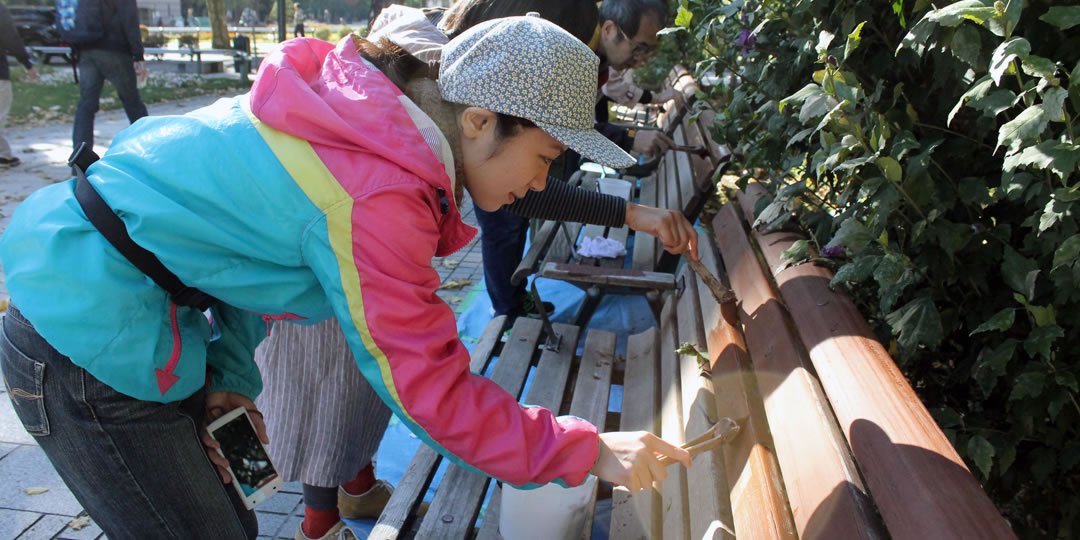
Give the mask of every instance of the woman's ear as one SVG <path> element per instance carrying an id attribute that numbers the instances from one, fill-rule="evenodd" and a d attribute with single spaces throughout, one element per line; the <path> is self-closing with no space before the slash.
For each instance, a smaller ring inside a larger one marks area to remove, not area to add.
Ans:
<path id="1" fill-rule="evenodd" d="M 497 118 L 496 113 L 486 109 L 478 107 L 471 106 L 464 109 L 460 118 L 463 136 L 467 139 L 475 141 L 493 134 L 496 126 Z"/>

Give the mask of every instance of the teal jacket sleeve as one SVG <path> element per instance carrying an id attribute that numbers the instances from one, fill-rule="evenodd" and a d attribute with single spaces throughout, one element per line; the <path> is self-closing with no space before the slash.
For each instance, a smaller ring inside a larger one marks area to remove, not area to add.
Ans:
<path id="1" fill-rule="evenodd" d="M 267 324 L 258 314 L 220 303 L 211 308 L 212 322 L 220 333 L 220 337 L 210 342 L 207 348 L 207 363 L 209 370 L 209 379 L 208 392 L 231 392 L 240 394 L 254 400 L 262 390 L 261 376 L 254 360 L 254 351 L 267 333 Z"/>

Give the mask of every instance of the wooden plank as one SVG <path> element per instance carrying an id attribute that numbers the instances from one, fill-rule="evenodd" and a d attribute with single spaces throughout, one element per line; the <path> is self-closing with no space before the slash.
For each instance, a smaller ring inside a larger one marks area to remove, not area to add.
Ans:
<path id="1" fill-rule="evenodd" d="M 667 191 L 667 208 L 671 210 L 682 211 L 684 206 L 681 196 L 679 182 L 679 171 L 675 156 L 677 152 L 669 151 L 664 154 L 665 175 L 663 182 L 664 189 Z"/>
<path id="2" fill-rule="evenodd" d="M 825 268 L 807 263 L 773 274 L 811 359 L 880 512 L 893 538 L 1012 538 L 1016 537 L 979 485 L 853 303 L 845 296 L 827 286 L 835 274 Z M 782 251 L 802 236 L 784 232 L 765 234 L 753 233 L 770 269 L 779 268 Z M 759 184 L 751 184 L 748 195 L 738 196 L 744 211 L 765 193 Z"/>
<path id="3" fill-rule="evenodd" d="M 796 345 L 798 339 L 750 244 L 734 205 L 728 204 L 723 207 L 712 223 L 719 248 L 733 288 L 741 302 L 744 333 L 776 446 L 776 453 L 800 538 L 885 538 L 884 531 L 875 514 L 849 450 L 817 378 Z"/>
<path id="4" fill-rule="evenodd" d="M 673 152 L 675 159 L 675 164 L 678 175 L 678 187 L 681 205 L 680 208 L 686 216 L 692 213 L 693 207 L 700 199 L 699 195 L 694 182 L 694 177 L 687 152 Z M 682 145 L 686 145 L 686 140 L 683 126 L 681 125 L 676 128 L 674 138 L 677 144 Z"/>
<path id="5" fill-rule="evenodd" d="M 552 220 L 546 220 L 540 227 L 533 237 L 528 250 L 514 272 L 511 283 L 517 284 L 521 283 L 530 275 L 536 272 L 542 259 L 556 238 L 556 234 L 561 232 L 559 230 L 560 222 Z"/>
<path id="6" fill-rule="evenodd" d="M 673 294 L 666 299 L 661 313 L 660 328 L 660 401 L 661 437 L 674 444 L 681 445 L 686 441 L 684 436 L 678 363 L 676 359 L 675 349 L 677 348 L 676 303 Z M 681 464 L 676 463 L 667 467 L 667 477 L 661 488 L 663 515 L 662 519 L 663 539 L 668 540 L 685 540 L 689 538 L 689 521 L 687 499 L 687 472 Z"/>
<path id="7" fill-rule="evenodd" d="M 716 400 L 716 417 L 729 417 L 740 421 L 740 435 L 724 448 L 724 460 L 736 536 L 741 540 L 763 540 L 770 539 L 797 540 L 798 536 L 785 494 L 761 397 L 752 371 L 735 304 L 720 305 L 698 278 L 698 290 Z M 712 234 L 703 234 L 699 240 L 699 252 L 702 264 L 715 275 L 723 278 Z"/>
<path id="8" fill-rule="evenodd" d="M 620 431 L 646 431 L 659 434 L 657 422 L 659 409 L 658 398 L 659 330 L 655 326 L 641 333 L 629 336 L 626 357 Z M 662 537 L 661 516 L 661 495 L 655 485 L 632 496 L 626 488 L 619 486 L 614 489 L 612 499 L 612 514 L 610 537 L 614 540 L 637 540 Z"/>
<path id="9" fill-rule="evenodd" d="M 649 272 L 626 269 L 598 269 L 587 265 L 546 263 L 540 273 L 542 277 L 567 281 L 575 283 L 589 283 L 608 286 L 615 286 L 644 289 L 672 290 L 675 286 L 675 280 L 673 275 L 660 272 Z"/>
<path id="10" fill-rule="evenodd" d="M 691 471 L 687 476 L 687 496 L 690 538 L 734 539 L 734 530 L 722 449 L 701 453 L 693 459 Z M 706 432 L 717 420 L 712 380 L 699 368 L 697 356 L 679 355 L 677 360 L 680 372 L 680 387 L 684 432 L 687 440 L 696 438 Z M 678 297 L 677 308 L 678 327 L 677 343 L 690 343 L 705 351 L 705 334 L 702 326 L 696 276 L 688 265 L 684 265 L 679 276 L 685 283 L 685 288 Z"/>
<path id="11" fill-rule="evenodd" d="M 587 334 L 584 349 L 575 383 L 569 414 L 583 419 L 602 429 L 605 424 L 616 343 L 614 333 L 601 330 L 592 330 Z M 582 536 L 587 540 L 591 538 L 593 515 L 595 511 L 596 489 L 598 482 L 594 482 L 594 491 L 587 506 L 589 514 L 585 522 L 586 526 Z"/>
<path id="12" fill-rule="evenodd" d="M 457 465 L 450 465 L 445 475 L 417 534 L 419 538 L 433 538 L 460 539 L 472 532 L 490 477 Z M 521 393 L 542 329 L 542 321 L 520 317 L 516 321 L 507 342 L 504 346 L 490 378 L 501 387 L 516 397 Z"/>
<path id="13" fill-rule="evenodd" d="M 657 240 L 655 236 L 644 233 L 634 233 L 634 250 L 631 267 L 637 270 L 654 270 L 657 247 Z M 646 206 L 657 207 L 656 192 L 656 175 L 651 175 L 640 180 L 639 203 Z"/>
<path id="14" fill-rule="evenodd" d="M 553 330 L 562 336 L 561 346 L 558 352 L 544 349 L 539 361 L 528 394 L 522 403 L 543 407 L 553 411 L 557 414 L 565 393 L 573 358 L 576 352 L 580 331 L 580 327 L 561 323 L 553 323 Z M 492 540 L 501 538 L 498 532 L 498 524 L 500 509 L 501 486 L 496 485 L 493 490 L 478 536 L 482 540 Z"/>
<path id="15" fill-rule="evenodd" d="M 417 451 L 376 524 L 370 537 L 384 539 L 396 539 L 402 530 L 412 513 L 419 504 L 430 483 L 441 458 L 437 452 L 427 445 L 422 445 Z M 507 321 L 505 315 L 500 315 L 487 324 L 471 353 L 470 371 L 474 373 L 482 373 L 499 342 Z"/>
<path id="16" fill-rule="evenodd" d="M 687 119 L 683 125 L 686 144 L 690 146 L 702 146 L 708 149 L 713 150 L 708 158 L 696 155 L 689 156 L 694 177 L 694 183 L 697 191 L 704 193 L 708 195 L 714 192 L 716 188 L 712 181 L 714 171 L 718 164 L 715 148 L 716 144 L 712 139 L 706 128 L 699 122 L 691 122 Z"/>

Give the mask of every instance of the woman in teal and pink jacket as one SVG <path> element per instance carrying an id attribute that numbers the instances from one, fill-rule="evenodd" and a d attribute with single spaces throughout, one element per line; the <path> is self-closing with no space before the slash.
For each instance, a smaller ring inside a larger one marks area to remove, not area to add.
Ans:
<path id="1" fill-rule="evenodd" d="M 523 407 L 489 380 L 468 372 L 469 354 L 458 338 L 452 310 L 434 294 L 440 280 L 429 260 L 459 250 L 476 232 L 462 222 L 456 203 L 464 186 L 479 207 L 494 209 L 545 185 L 548 164 L 568 147 L 610 166 L 627 166 L 632 160 L 590 128 L 598 61 L 588 48 L 562 30 L 535 17 L 518 17 L 483 23 L 445 46 L 438 85 L 444 102 L 424 110 L 401 92 L 411 66 L 373 44 L 347 38 L 335 46 L 316 40 L 292 40 L 265 60 L 251 92 L 180 117 L 143 118 L 115 138 L 107 154 L 87 170 L 88 181 L 123 222 L 130 237 L 185 283 L 218 299 L 208 318 L 197 309 L 175 305 L 164 291 L 113 248 L 87 219 L 74 195 L 75 180 L 41 189 L 21 204 L 0 241 L 0 255 L 13 305 L 4 320 L 0 362 L 15 410 L 88 512 L 111 538 L 255 537 L 257 525 L 224 485 L 203 447 L 205 423 L 223 411 L 252 404 L 262 385 L 252 354 L 273 319 L 316 321 L 337 316 L 362 373 L 392 410 L 425 442 L 453 460 L 517 486 L 553 482 L 577 485 L 590 473 L 636 490 L 664 476 L 656 455 L 672 455 L 689 464 L 687 453 L 647 433 L 598 433 L 595 426 L 536 407 Z"/>

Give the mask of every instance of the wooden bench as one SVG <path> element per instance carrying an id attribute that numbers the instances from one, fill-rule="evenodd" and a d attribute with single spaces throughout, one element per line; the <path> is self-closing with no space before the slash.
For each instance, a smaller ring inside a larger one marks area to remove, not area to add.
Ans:
<path id="1" fill-rule="evenodd" d="M 586 290 L 586 298 L 574 319 L 574 324 L 585 325 L 604 294 L 644 294 L 657 318 L 661 313 L 660 293 L 675 288 L 676 282 L 672 274 L 678 259 L 663 250 L 657 239 L 651 235 L 632 233 L 628 227 L 608 227 L 548 221 L 542 224 L 533 238 L 529 249 L 514 273 L 512 280 L 516 285 L 536 273 L 542 277 L 567 281 Z M 667 122 L 679 122 L 671 130 L 678 145 L 703 148 L 703 154 L 669 151 L 662 156 L 654 174 L 640 179 L 629 177 L 623 179 L 631 183 L 629 192 L 610 186 L 595 173 L 579 173 L 571 178 L 571 183 L 589 189 L 595 189 L 627 198 L 644 205 L 681 211 L 691 223 L 700 215 L 705 203 L 715 192 L 714 172 L 728 159 L 701 124 L 687 120 L 683 112 L 660 116 L 661 127 L 669 127 Z M 614 258 L 581 258 L 573 251 L 579 235 L 583 237 L 605 237 L 626 246 L 633 236 L 633 245 L 626 256 Z M 681 67 L 677 67 L 674 77 L 675 86 L 686 95 L 695 95 L 696 84 Z"/>
<path id="2" fill-rule="evenodd" d="M 474 350 L 472 369 L 480 372 L 495 355 L 499 358 L 491 377 L 517 396 L 532 365 L 536 367 L 531 388 L 524 401 L 583 417 L 606 430 L 648 430 L 676 444 L 690 440 L 724 417 L 738 420 L 741 430 L 729 445 L 697 455 L 690 470 L 672 464 L 665 482 L 632 496 L 621 488 L 613 489 L 609 530 L 611 539 L 806 538 L 1016 538 L 849 299 L 828 287 L 832 272 L 812 264 L 781 268 L 779 255 L 800 237 L 788 232 L 762 233 L 749 228 L 747 217 L 764 191 L 754 183 L 711 219 L 712 233 L 701 236 L 701 262 L 717 276 L 727 277 L 739 300 L 721 306 L 684 264 L 678 275 L 679 287 L 664 295 L 658 326 L 628 337 L 625 358 L 613 357 L 617 336 L 605 331 L 589 331 L 581 357 L 573 353 L 582 332 L 574 325 L 555 324 L 551 330 L 563 336 L 563 348 L 556 352 L 544 349 L 546 337 L 542 322 L 519 318 L 508 338 L 500 342 L 505 319 L 491 322 Z M 371 538 L 498 538 L 499 499 L 497 486 L 481 523 L 476 522 L 489 479 L 451 466 L 424 518 L 414 516 L 439 458 L 426 446 L 418 452 Z M 622 385 L 622 408 L 617 414 L 606 409 L 611 385 Z M 681 343 L 692 343 L 705 353 L 707 361 L 675 353 Z"/>

